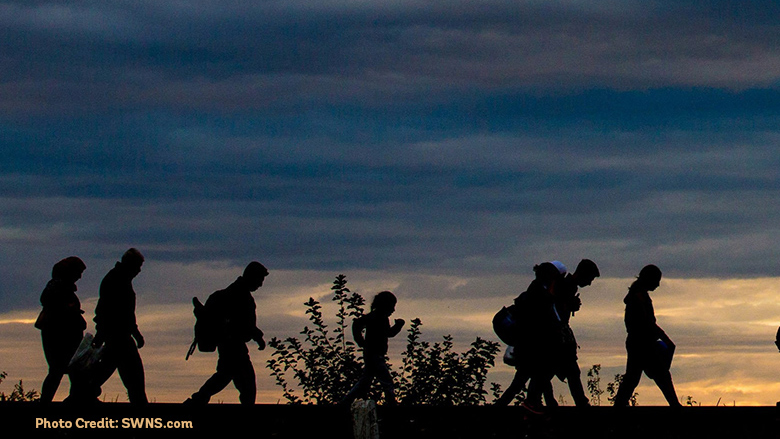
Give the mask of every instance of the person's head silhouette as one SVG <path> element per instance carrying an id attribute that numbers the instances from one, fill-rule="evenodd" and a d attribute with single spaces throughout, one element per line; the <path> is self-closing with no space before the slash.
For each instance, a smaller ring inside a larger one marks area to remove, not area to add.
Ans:
<path id="1" fill-rule="evenodd" d="M 134 277 L 141 272 L 141 268 L 144 262 L 144 257 L 138 249 L 134 248 L 129 248 L 123 255 L 120 262 L 125 269 L 130 275 L 132 277 Z"/>
<path id="2" fill-rule="evenodd" d="M 388 291 L 382 291 L 375 296 L 372 302 L 371 306 L 371 310 L 387 315 L 388 317 L 395 311 L 395 307 L 397 303 L 397 298 L 392 292 Z"/>
<path id="3" fill-rule="evenodd" d="M 638 277 L 636 282 L 645 288 L 649 291 L 653 291 L 659 286 L 662 277 L 662 273 L 660 269 L 656 266 L 650 263 L 641 269 Z"/>
<path id="4" fill-rule="evenodd" d="M 573 274 L 579 287 L 583 287 L 591 285 L 591 284 L 595 278 L 600 276 L 600 272 L 596 264 L 592 260 L 588 259 L 582 259 Z"/>
<path id="5" fill-rule="evenodd" d="M 254 291 L 263 285 L 264 280 L 269 274 L 269 272 L 265 266 L 256 261 L 251 261 L 244 270 L 242 277 L 249 284 L 250 291 Z"/>
<path id="6" fill-rule="evenodd" d="M 86 266 L 82 260 L 75 256 L 70 256 L 56 263 L 52 269 L 52 279 L 57 279 L 69 282 L 75 282 L 81 278 L 82 274 L 86 268 Z"/>

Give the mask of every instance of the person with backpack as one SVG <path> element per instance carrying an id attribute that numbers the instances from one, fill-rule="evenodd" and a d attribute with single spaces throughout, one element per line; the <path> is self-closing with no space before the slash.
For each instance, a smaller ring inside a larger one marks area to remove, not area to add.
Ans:
<path id="1" fill-rule="evenodd" d="M 391 291 L 382 291 L 375 296 L 371 305 L 371 311 L 367 314 L 354 320 L 352 327 L 353 338 L 358 345 L 363 348 L 364 370 L 360 379 L 340 403 L 340 405 L 350 405 L 356 398 L 364 398 L 369 390 L 374 378 L 377 378 L 384 391 L 385 400 L 388 405 L 395 405 L 396 401 L 393 380 L 385 360 L 388 349 L 389 338 L 397 335 L 405 323 L 404 319 L 395 319 L 394 324 L 390 324 L 389 317 L 394 313 L 397 302 L 396 296 Z"/>
<path id="2" fill-rule="evenodd" d="M 242 274 L 227 288 L 212 293 L 199 313 L 205 313 L 213 323 L 203 327 L 212 334 L 200 334 L 201 330 L 196 329 L 196 344 L 199 337 L 213 337 L 218 355 L 216 371 L 184 404 L 203 405 L 207 404 L 212 396 L 220 392 L 232 381 L 239 393 L 240 404 L 249 405 L 255 404 L 256 394 L 256 378 L 247 343 L 253 340 L 257 343 L 259 351 L 265 349 L 264 333 L 256 326 L 256 302 L 251 294 L 262 286 L 269 272 L 261 263 L 254 261 L 247 265 Z"/>
<path id="3" fill-rule="evenodd" d="M 670 367 L 675 345 L 665 332 L 657 324 L 652 301 L 648 293 L 658 288 L 662 275 L 661 270 L 653 264 L 643 267 L 635 281 L 631 285 L 625 299 L 625 325 L 628 333 L 626 341 L 627 361 L 625 373 L 614 400 L 614 407 L 626 407 L 641 378 L 643 372 L 656 383 L 670 406 L 675 407 L 681 406 L 673 385 Z"/>
<path id="4" fill-rule="evenodd" d="M 514 300 L 514 309 L 516 324 L 513 340 L 516 359 L 516 372 L 512 382 L 502 395 L 496 400 L 495 405 L 508 405 L 523 388 L 529 379 L 528 392 L 522 406 L 533 412 L 539 412 L 541 408 L 541 399 L 543 392 L 548 406 L 553 406 L 558 404 L 547 390 L 551 388 L 550 382 L 554 375 L 555 360 L 561 345 L 561 320 L 556 310 L 553 293 L 562 276 L 557 267 L 549 262 L 534 266 L 535 278 L 524 292 Z"/>
<path id="5" fill-rule="evenodd" d="M 47 403 L 52 401 L 71 360 L 81 342 L 86 325 L 79 299 L 76 294 L 77 289 L 76 282 L 81 278 L 86 266 L 82 260 L 74 255 L 56 263 L 52 269 L 51 279 L 47 284 L 41 295 L 40 301 L 43 307 L 34 326 L 41 331 L 42 344 L 45 357 L 49 367 L 48 373 L 43 382 L 40 397 L 41 402 Z M 73 382 L 71 378 L 71 391 L 73 391 Z"/>

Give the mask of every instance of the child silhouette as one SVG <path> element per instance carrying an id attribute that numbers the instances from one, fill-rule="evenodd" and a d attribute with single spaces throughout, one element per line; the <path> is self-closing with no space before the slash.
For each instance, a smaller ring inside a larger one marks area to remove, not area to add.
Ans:
<path id="1" fill-rule="evenodd" d="M 391 327 L 389 317 L 394 313 L 397 299 L 391 291 L 382 291 L 375 296 L 371 305 L 371 311 L 367 314 L 354 320 L 352 327 L 353 336 L 358 346 L 363 347 L 364 369 L 361 378 L 342 401 L 341 405 L 348 405 L 358 398 L 365 398 L 374 378 L 378 379 L 383 389 L 386 403 L 390 405 L 396 404 L 393 380 L 385 360 L 388 349 L 388 339 L 397 335 L 405 323 L 403 319 L 396 319 Z"/>

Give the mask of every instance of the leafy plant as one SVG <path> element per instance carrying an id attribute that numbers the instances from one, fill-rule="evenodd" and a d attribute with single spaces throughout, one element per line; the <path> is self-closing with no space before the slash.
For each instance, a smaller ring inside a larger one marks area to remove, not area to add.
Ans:
<path id="1" fill-rule="evenodd" d="M 305 314 L 309 317 L 312 327 L 306 326 L 301 333 L 304 337 L 303 342 L 294 337 L 281 340 L 274 338 L 268 344 L 274 351 L 266 364 L 278 385 L 282 387 L 284 397 L 291 403 L 306 403 L 333 404 L 342 399 L 359 377 L 362 369 L 362 360 L 358 358 L 355 344 L 347 340 L 346 333 L 349 326 L 348 318 L 362 317 L 365 301 L 359 294 L 353 293 L 346 287 L 346 277 L 340 274 L 332 284 L 333 299 L 338 305 L 336 325 L 331 335 L 324 319 L 321 303 L 311 298 L 304 304 L 307 308 Z M 297 386 L 290 383 L 288 374 L 292 374 Z"/>
<path id="2" fill-rule="evenodd" d="M 414 318 L 408 331 L 407 347 L 403 355 L 403 364 L 401 372 L 396 374 L 399 400 L 405 404 L 458 405 L 477 405 L 485 402 L 485 396 L 488 392 L 484 389 L 487 373 L 490 367 L 494 366 L 494 359 L 500 348 L 498 343 L 478 338 L 471 344 L 471 348 L 464 353 L 460 354 L 453 351 L 453 338 L 449 335 L 445 335 L 442 342 L 432 344 L 420 340 L 422 321 Z"/>
<path id="3" fill-rule="evenodd" d="M 614 401 L 618 390 L 624 378 L 624 374 L 616 374 L 612 382 L 607 385 L 606 390 L 608 394 L 608 401 L 614 404 Z M 629 406 L 637 406 L 638 402 L 637 398 L 639 393 L 634 392 L 629 399 Z"/>
<path id="4" fill-rule="evenodd" d="M 600 374 L 601 364 L 595 364 L 587 371 L 587 388 L 590 395 L 591 404 L 596 406 L 600 406 L 601 402 L 601 397 L 604 392 L 601 388 L 600 383 Z"/>
<path id="5" fill-rule="evenodd" d="M 35 401 L 40 398 L 40 394 L 35 390 L 25 390 L 23 386 L 23 381 L 21 380 L 16 384 L 14 386 L 14 390 L 9 394 L 0 391 L 0 401 L 6 402 L 7 401 L 13 402 L 30 401 Z M 0 374 L 0 383 L 7 378 L 7 373 L 3 370 Z"/>
<path id="6" fill-rule="evenodd" d="M 491 394 L 493 398 L 491 403 L 495 404 L 502 396 L 505 393 L 502 387 L 499 383 L 491 382 Z M 526 399 L 528 390 L 526 386 L 523 386 L 515 395 L 509 403 L 517 406 L 523 403 Z"/>
<path id="7" fill-rule="evenodd" d="M 587 387 L 591 397 L 591 404 L 598 406 L 601 402 L 601 396 L 606 392 L 601 389 L 600 380 L 600 376 L 601 364 L 594 364 L 587 372 L 588 379 L 587 382 Z M 620 374 L 616 374 L 612 382 L 609 382 L 606 386 L 607 399 L 609 402 L 614 404 L 614 400 L 620 385 L 624 379 L 624 375 Z M 637 399 L 638 393 L 635 392 L 629 399 L 629 403 L 632 407 L 638 405 Z"/>
<path id="8" fill-rule="evenodd" d="M 292 337 L 282 340 L 274 338 L 268 344 L 274 350 L 267 364 L 278 385 L 282 387 L 284 398 L 294 404 L 306 403 L 331 404 L 339 402 L 357 381 L 362 373 L 363 363 L 358 347 L 347 338 L 350 320 L 364 315 L 365 298 L 347 288 L 345 275 L 339 275 L 332 284 L 333 298 L 338 307 L 335 328 L 330 332 L 324 318 L 321 304 L 312 298 L 305 303 L 306 313 L 312 326 L 306 326 L 301 333 L 303 340 Z M 432 344 L 421 340 L 421 319 L 413 319 L 408 330 L 406 350 L 402 354 L 403 361 L 400 370 L 390 367 L 396 386 L 396 396 L 399 404 L 474 405 L 483 403 L 488 392 L 484 390 L 487 372 L 493 366 L 500 344 L 477 338 L 466 353 L 454 352 L 453 338 L 449 335 L 443 336 L 443 341 Z M 376 382 L 369 394 L 369 399 L 380 400 L 381 392 Z"/>

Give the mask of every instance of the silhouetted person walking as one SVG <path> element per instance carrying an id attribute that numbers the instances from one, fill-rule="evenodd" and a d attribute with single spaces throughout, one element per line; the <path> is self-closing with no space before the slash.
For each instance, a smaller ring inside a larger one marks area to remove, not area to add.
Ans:
<path id="1" fill-rule="evenodd" d="M 40 301 L 43 307 L 34 326 L 41 330 L 42 344 L 46 360 L 49 366 L 48 374 L 43 382 L 41 392 L 40 401 L 47 403 L 52 401 L 71 360 L 82 339 L 86 324 L 80 302 L 76 294 L 77 288 L 76 283 L 81 277 L 86 266 L 80 258 L 72 256 L 55 263 L 52 270 L 52 278 L 47 284 L 41 295 Z"/>
<path id="2" fill-rule="evenodd" d="M 367 314 L 354 320 L 352 327 L 353 338 L 359 346 L 363 348 L 364 369 L 362 376 L 341 402 L 342 405 L 349 405 L 357 398 L 365 398 L 375 377 L 383 388 L 386 403 L 390 405 L 396 404 L 393 380 L 385 360 L 388 349 L 389 338 L 397 335 L 405 323 L 404 319 L 395 319 L 394 324 L 390 325 L 389 317 L 394 313 L 397 299 L 391 291 L 382 291 L 375 296 L 371 305 L 371 311 Z"/>
<path id="3" fill-rule="evenodd" d="M 216 323 L 218 360 L 215 373 L 185 403 L 189 404 L 206 405 L 212 396 L 220 392 L 232 381 L 239 393 L 240 404 L 254 404 L 256 397 L 256 377 L 247 345 L 248 341 L 255 340 L 260 351 L 265 348 L 263 333 L 256 325 L 256 305 L 252 293 L 262 286 L 269 273 L 265 266 L 253 260 L 245 269 L 242 275 L 224 290 L 217 291 L 210 295 L 204 306 L 213 317 Z"/>
<path id="4" fill-rule="evenodd" d="M 561 319 L 555 307 L 553 292 L 562 277 L 556 266 L 549 262 L 545 262 L 534 267 L 535 278 L 524 292 L 515 299 L 518 312 L 518 332 L 515 338 L 519 340 L 513 350 L 517 359 L 516 372 L 511 384 L 497 401 L 495 405 L 508 405 L 525 386 L 526 381 L 530 380 L 524 406 L 534 412 L 541 410 L 541 399 L 543 392 L 548 406 L 558 405 L 547 390 L 552 387 L 550 382 L 554 374 L 554 369 L 562 344 Z"/>
<path id="5" fill-rule="evenodd" d="M 139 352 L 145 342 L 136 322 L 136 295 L 131 282 L 140 273 L 144 258 L 137 249 L 131 248 L 125 252 L 120 261 L 109 271 L 101 282 L 98 302 L 95 309 L 96 334 L 92 345 L 97 348 L 105 344 L 101 369 L 95 381 L 100 386 L 117 370 L 127 391 L 129 400 L 132 404 L 146 404 L 145 380 L 143 364 Z"/>
<path id="6" fill-rule="evenodd" d="M 582 303 L 577 289 L 591 285 L 594 279 L 600 275 L 597 265 L 589 259 L 582 259 L 578 265 L 574 273 L 567 274 L 556 286 L 554 293 L 554 300 L 556 308 L 561 319 L 563 334 L 563 342 L 556 372 L 559 378 L 566 381 L 576 406 L 586 406 L 590 405 L 588 398 L 585 394 L 581 379 L 581 371 L 577 362 L 577 351 L 578 347 L 576 339 L 570 325 L 570 320 L 574 313 L 580 310 Z"/>
<path id="7" fill-rule="evenodd" d="M 625 305 L 625 323 L 628 334 L 626 342 L 627 358 L 626 372 L 620 385 L 614 401 L 614 406 L 627 406 L 632 395 L 641 378 L 642 372 L 655 381 L 670 406 L 681 406 L 674 388 L 670 371 L 671 360 L 675 347 L 674 343 L 657 324 L 649 291 L 654 291 L 660 284 L 662 274 L 659 268 L 654 265 L 647 265 L 641 270 L 637 279 L 632 283 L 624 300 Z"/>

